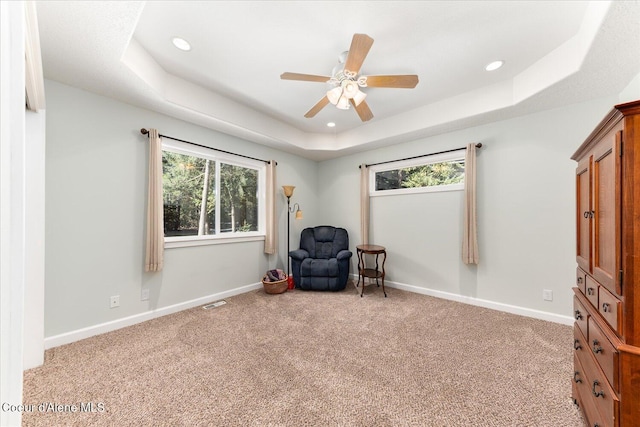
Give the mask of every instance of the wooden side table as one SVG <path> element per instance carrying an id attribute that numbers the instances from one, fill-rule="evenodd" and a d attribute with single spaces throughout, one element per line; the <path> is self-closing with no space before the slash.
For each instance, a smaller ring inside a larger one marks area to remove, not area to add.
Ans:
<path id="1" fill-rule="evenodd" d="M 362 278 L 363 288 L 362 286 L 361 297 L 363 296 L 365 284 L 365 278 L 376 278 L 376 283 L 379 287 L 379 279 L 382 283 L 382 288 L 385 298 L 387 297 L 384 285 L 385 271 L 384 267 L 386 260 L 386 248 L 378 245 L 358 245 L 356 247 L 358 259 L 358 268 L 359 274 L 358 281 L 356 285 L 358 287 L 360 282 L 360 278 Z M 364 257 L 365 254 L 370 254 L 375 255 L 376 262 L 375 264 L 375 268 L 366 268 Z M 382 253 L 383 257 L 382 263 L 380 266 L 378 258 Z"/>

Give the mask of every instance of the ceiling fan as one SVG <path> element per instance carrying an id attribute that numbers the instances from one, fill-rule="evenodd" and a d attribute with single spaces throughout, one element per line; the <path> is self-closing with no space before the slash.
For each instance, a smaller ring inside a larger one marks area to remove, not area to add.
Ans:
<path id="1" fill-rule="evenodd" d="M 365 100 L 366 94 L 359 89 L 363 87 L 414 88 L 418 82 L 418 75 L 391 75 L 369 76 L 359 75 L 360 69 L 372 45 L 374 40 L 366 34 L 354 34 L 349 51 L 342 54 L 339 60 L 340 64 L 332 70 L 332 77 L 286 72 L 280 75 L 281 79 L 328 83 L 334 87 L 327 91 L 326 95 L 305 114 L 306 119 L 313 117 L 323 108 L 330 103 L 341 109 L 349 109 L 349 105 L 353 105 L 358 115 L 362 121 L 367 121 L 373 118 L 373 114 Z"/>

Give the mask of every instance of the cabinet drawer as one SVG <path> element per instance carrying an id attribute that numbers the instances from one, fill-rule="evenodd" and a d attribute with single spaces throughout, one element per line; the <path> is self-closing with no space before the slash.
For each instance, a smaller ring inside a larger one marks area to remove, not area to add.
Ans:
<path id="1" fill-rule="evenodd" d="M 597 282 L 589 276 L 586 276 L 585 294 L 590 303 L 596 308 L 598 307 L 598 290 L 599 286 Z"/>
<path id="2" fill-rule="evenodd" d="M 573 343 L 574 352 L 584 352 L 589 351 L 589 345 L 587 340 L 576 322 L 574 325 L 574 345 Z"/>
<path id="3" fill-rule="evenodd" d="M 618 375 L 618 358 L 619 354 L 613 345 L 606 337 L 602 330 L 595 321 L 593 317 L 589 317 L 588 321 L 589 339 L 588 337 L 589 346 L 598 364 L 606 376 L 608 381 L 616 392 L 619 392 Z"/>
<path id="4" fill-rule="evenodd" d="M 622 332 L 621 330 L 622 302 L 602 286 L 599 286 L 599 301 L 598 310 L 617 335 L 621 336 Z"/>
<path id="5" fill-rule="evenodd" d="M 576 285 L 582 292 L 582 293 L 586 295 L 586 273 L 580 267 L 576 267 Z"/>
<path id="6" fill-rule="evenodd" d="M 577 377 L 583 381 L 578 384 L 583 403 L 587 400 L 585 394 L 589 396 L 601 417 L 602 421 L 599 425 L 612 426 L 617 426 L 619 409 L 619 400 L 616 394 L 611 387 L 606 377 L 598 367 L 592 352 L 574 353 L 579 362 L 577 366 L 581 366 L 585 374 Z M 590 418 L 590 423 L 594 425 L 594 421 Z"/>
<path id="7" fill-rule="evenodd" d="M 574 371 L 572 381 L 572 391 L 574 400 L 580 405 L 587 420 L 589 426 L 611 427 L 611 425 L 605 422 L 605 420 L 598 411 L 593 394 L 589 387 L 589 383 L 583 367 L 577 354 L 574 353 Z"/>
<path id="8" fill-rule="evenodd" d="M 576 323 L 578 327 L 581 331 L 584 337 L 588 337 L 588 327 L 587 320 L 588 316 L 587 311 L 583 305 L 580 302 L 576 296 L 574 296 L 574 318 Z"/>

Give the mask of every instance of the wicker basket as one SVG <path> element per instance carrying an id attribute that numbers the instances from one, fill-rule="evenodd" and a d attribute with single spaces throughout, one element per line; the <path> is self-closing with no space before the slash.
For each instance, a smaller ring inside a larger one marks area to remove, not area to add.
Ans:
<path id="1" fill-rule="evenodd" d="M 278 294 L 283 293 L 287 290 L 288 286 L 287 277 L 285 279 L 273 282 L 266 281 L 267 277 L 266 274 L 262 280 L 265 292 L 269 294 Z"/>

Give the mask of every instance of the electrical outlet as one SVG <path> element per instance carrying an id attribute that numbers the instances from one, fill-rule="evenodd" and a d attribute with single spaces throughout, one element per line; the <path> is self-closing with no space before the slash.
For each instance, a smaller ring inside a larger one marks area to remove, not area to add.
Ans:
<path id="1" fill-rule="evenodd" d="M 110 308 L 120 307 L 120 296 L 118 295 L 114 296 L 111 296 L 110 299 Z"/>
<path id="2" fill-rule="evenodd" d="M 543 290 L 543 300 L 548 301 L 552 301 L 553 299 L 553 291 L 551 290 Z"/>
<path id="3" fill-rule="evenodd" d="M 141 300 L 144 301 L 149 300 L 150 296 L 150 291 L 147 287 L 147 289 L 142 289 L 141 292 Z"/>

